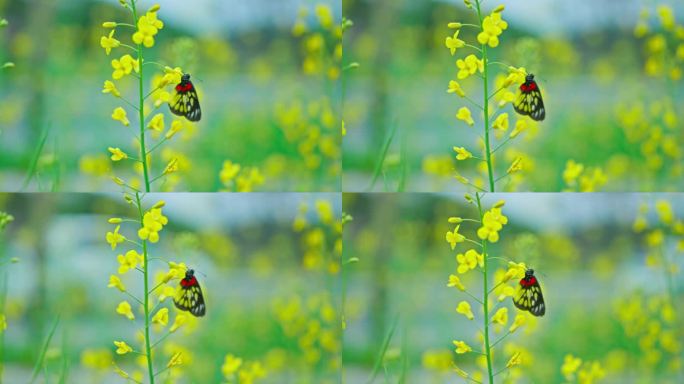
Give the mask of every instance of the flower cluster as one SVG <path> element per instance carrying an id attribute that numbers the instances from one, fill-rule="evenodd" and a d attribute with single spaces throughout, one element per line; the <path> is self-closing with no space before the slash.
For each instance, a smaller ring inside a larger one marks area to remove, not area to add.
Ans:
<path id="1" fill-rule="evenodd" d="M 454 31 L 452 35 L 446 37 L 445 45 L 452 56 L 458 55 L 462 50 L 476 51 L 456 59 L 456 79 L 450 80 L 447 93 L 453 94 L 476 108 L 482 114 L 483 140 L 479 145 L 483 152 L 481 156 L 475 156 L 473 151 L 463 146 L 454 146 L 456 163 L 477 160 L 479 170 L 484 172 L 484 178 L 478 177 L 472 180 L 463 176 L 453 164 L 453 158 L 450 162 L 440 159 L 439 166 L 431 159 L 424 159 L 423 167 L 426 172 L 436 174 L 453 176 L 460 182 L 481 191 L 495 191 L 497 182 L 509 177 L 508 189 L 513 189 L 522 182 L 521 171 L 531 169 L 532 165 L 525 154 L 509 149 L 504 153 L 505 161 L 509 163 L 503 176 L 496 176 L 495 153 L 503 149 L 506 145 L 528 129 L 531 120 L 520 117 L 512 124 L 508 113 L 499 111 L 516 100 L 515 88 L 524 82 L 527 75 L 526 69 L 512 66 L 490 60 L 488 50 L 499 46 L 502 34 L 508 28 L 508 24 L 503 18 L 504 6 L 498 6 L 488 15 L 484 16 L 481 9 L 481 0 L 466 1 L 467 6 L 476 12 L 478 19 L 478 25 L 458 22 L 449 22 L 448 27 Z M 484 97 L 482 103 L 473 100 L 461 83 L 474 76 L 482 79 Z M 456 113 L 456 119 L 471 127 L 476 125 L 476 117 L 468 106 L 461 106 Z M 470 27 L 477 31 L 476 39 L 479 46 L 470 44 L 461 39 L 461 31 Z M 495 77 L 492 65 L 504 67 Z M 495 85 L 495 91 L 491 90 L 490 85 Z M 511 126 L 515 128 L 508 133 Z"/>
<path id="2" fill-rule="evenodd" d="M 140 382 L 144 376 L 149 376 L 150 382 L 154 382 L 153 377 L 161 371 L 155 370 L 152 351 L 161 348 L 160 353 L 166 356 L 168 362 L 164 370 L 169 370 L 170 375 L 176 376 L 180 375 L 179 366 L 190 361 L 192 357 L 191 353 L 183 347 L 169 342 L 161 345 L 162 341 L 192 320 L 190 315 L 184 312 L 175 312 L 174 322 L 170 322 L 171 314 L 168 307 L 162 307 L 164 302 L 175 295 L 177 289 L 170 284 L 183 277 L 188 268 L 183 263 L 167 262 L 168 269 L 159 271 L 152 281 L 152 272 L 148 262 L 150 258 L 148 245 L 159 241 L 161 232 L 168 223 L 168 219 L 163 213 L 164 201 L 159 201 L 148 210 L 144 210 L 138 193 L 133 197 L 126 194 L 126 200 L 138 209 L 138 219 L 109 218 L 109 223 L 116 226 L 105 235 L 106 240 L 113 250 L 130 244 L 134 246 L 117 255 L 118 268 L 117 273 L 110 275 L 108 287 L 113 288 L 126 295 L 127 299 L 120 301 L 115 310 L 117 314 L 131 321 L 135 321 L 141 315 L 144 324 L 139 341 L 141 347 L 137 349 L 125 340 L 117 340 L 113 342 L 117 355 L 137 354 L 142 358 L 139 362 L 146 374 L 139 370 L 129 373 L 115 364 L 115 370 L 120 376 Z M 128 288 L 129 279 L 134 279 L 133 274 L 142 279 L 144 290 L 141 297 Z M 125 223 L 134 223 L 138 226 L 136 236 L 127 236 L 120 232 Z M 162 333 L 156 342 L 152 342 L 153 333 Z M 139 304 L 141 311 L 135 311 Z M 157 303 L 153 302 L 156 295 Z M 133 300 L 134 307 L 129 300 Z"/>
<path id="3" fill-rule="evenodd" d="M 563 172 L 563 178 L 565 185 L 564 191 L 569 192 L 593 192 L 597 191 L 607 183 L 607 177 L 601 168 L 597 167 L 591 168 L 586 168 L 583 164 L 575 162 L 574 160 L 568 160 L 565 170 Z"/>
<path id="4" fill-rule="evenodd" d="M 293 222 L 293 228 L 296 232 L 301 233 L 301 242 L 303 250 L 302 262 L 305 269 L 316 271 L 325 271 L 333 276 L 340 272 L 342 251 L 342 236 L 343 220 L 335 216 L 333 205 L 327 200 L 317 200 L 315 204 L 314 217 L 309 216 L 309 205 L 302 203 L 299 207 L 299 211 Z"/>
<path id="5" fill-rule="evenodd" d="M 337 180 L 341 172 L 341 154 L 340 113 L 332 101 L 332 95 L 327 95 L 315 100 L 292 100 L 291 102 L 278 104 L 275 111 L 277 123 L 284 134 L 286 139 L 299 154 L 303 161 L 303 169 L 294 169 L 301 164 L 290 164 L 288 170 L 302 174 L 316 174 L 318 179 Z M 342 34 L 346 24 L 336 21 L 331 8 L 326 4 L 315 5 L 313 21 L 307 8 L 302 8 L 292 30 L 293 35 L 301 39 L 303 54 L 302 70 L 305 76 L 322 76 L 330 85 L 331 89 L 337 87 L 341 78 L 342 50 Z M 308 188 L 315 189 L 315 185 Z"/>
<path id="6" fill-rule="evenodd" d="M 267 372 L 259 361 L 249 362 L 244 362 L 242 358 L 229 354 L 225 358 L 221 370 L 222 374 L 229 384 L 244 384 L 242 383 L 250 384 L 255 383 L 260 379 L 267 377 Z"/>
<path id="7" fill-rule="evenodd" d="M 322 368 L 329 372 L 337 374 L 341 368 L 340 364 L 341 360 L 340 354 L 342 349 L 340 331 L 339 313 L 336 309 L 334 300 L 329 293 L 323 292 L 307 297 L 294 295 L 287 298 L 279 298 L 274 301 L 273 306 L 275 316 L 286 338 L 295 344 L 297 351 L 289 357 L 299 373 L 304 377 L 308 371 L 314 367 Z"/>
<path id="8" fill-rule="evenodd" d="M 219 175 L 220 181 L 227 191 L 238 192 L 251 192 L 256 188 L 264 184 L 264 177 L 257 167 L 243 167 L 239 164 L 233 162 L 229 160 L 225 160 Z"/>
<path id="9" fill-rule="evenodd" d="M 170 87 L 174 86 L 180 82 L 183 71 L 178 67 L 162 66 L 156 62 L 146 61 L 143 56 L 145 48 L 152 48 L 155 44 L 155 38 L 164 25 L 158 17 L 159 5 L 154 5 L 142 15 L 138 17 L 138 1 L 120 1 L 121 5 L 130 11 L 135 21 L 135 25 L 110 21 L 104 22 L 103 27 L 110 30 L 108 34 L 100 38 L 100 45 L 108 56 L 118 50 L 127 50 L 131 52 L 111 59 L 112 74 L 111 79 L 104 82 L 102 93 L 109 94 L 127 104 L 114 108 L 110 118 L 126 127 L 131 127 L 131 119 L 128 114 L 131 110 L 136 114 L 137 125 L 138 145 L 135 149 L 136 155 L 132 156 L 130 151 L 114 146 L 108 148 L 112 163 L 131 162 L 135 165 L 133 169 L 143 180 L 133 177 L 127 181 L 119 177 L 111 176 L 116 183 L 133 191 L 150 191 L 152 183 L 163 178 L 165 182 L 160 188 L 167 190 L 174 187 L 179 181 L 175 174 L 181 171 L 186 171 L 189 166 L 182 154 L 163 150 L 157 176 L 152 176 L 152 153 L 182 130 L 189 122 L 173 116 L 167 130 L 163 113 L 155 112 L 163 103 L 168 103 L 171 99 Z M 120 83 L 130 78 L 134 77 L 138 86 L 135 101 L 129 100 L 119 89 Z M 81 169 L 85 172 L 98 175 L 108 174 L 112 171 L 99 165 L 88 166 L 91 155 L 86 155 L 81 160 Z M 160 66 L 161 72 L 151 76 L 151 89 L 146 92 L 144 88 L 146 63 Z M 119 40 L 116 35 L 119 31 L 134 29 L 130 37 L 133 46 Z M 149 140 L 156 140 L 153 146 L 148 146 Z"/>
<path id="10" fill-rule="evenodd" d="M 600 363 L 596 361 L 588 362 L 584 362 L 579 358 L 569 354 L 565 356 L 563 365 L 561 367 L 561 372 L 567 383 L 588 384 L 593 384 L 604 378 L 605 372 Z"/>
<path id="11" fill-rule="evenodd" d="M 494 314 L 490 313 L 495 307 L 490 300 L 500 303 L 516 294 L 517 279 L 524 277 L 527 268 L 524 263 L 509 262 L 506 268 L 501 268 L 494 271 L 494 287 L 490 289 L 489 274 L 493 258 L 487 244 L 499 242 L 499 233 L 508 222 L 507 217 L 502 214 L 503 201 L 496 203 L 487 211 L 482 210 L 481 194 L 476 194 L 475 199 L 467 195 L 466 200 L 477 205 L 479 216 L 475 219 L 456 217 L 449 217 L 448 222 L 456 227 L 452 230 L 447 232 L 445 238 L 453 251 L 459 243 L 470 247 L 465 251 L 456 255 L 457 271 L 449 275 L 446 286 L 464 293 L 482 307 L 483 316 L 480 320 L 485 324 L 482 332 L 478 334 L 476 339 L 482 344 L 479 354 L 487 371 L 469 373 L 458 367 L 458 362 L 454 363 L 456 372 L 462 377 L 483 383 L 483 376 L 488 376 L 491 383 L 494 375 L 493 349 L 498 343 L 531 320 L 523 313 L 516 313 L 511 322 L 512 315 L 507 307 L 498 308 Z M 504 368 L 495 372 L 500 372 L 518 365 L 525 361 L 524 357 L 528 353 L 521 347 L 508 343 L 503 345 L 503 351 L 510 357 Z M 452 364 L 452 358 L 442 354 L 424 354 L 424 366 L 439 371 Z M 483 296 L 479 297 L 468 289 L 464 280 L 473 269 L 483 273 Z M 469 300 L 461 300 L 456 307 L 456 312 L 472 322 L 477 317 Z M 476 351 L 467 340 L 453 340 L 454 352 L 458 355 L 468 354 Z M 477 224 L 477 241 L 460 232 L 461 226 L 471 223 Z M 504 333 L 495 343 L 490 337 L 495 333 Z M 490 327 L 494 328 L 492 333 Z"/>
<path id="12" fill-rule="evenodd" d="M 684 67 L 684 25 L 677 22 L 672 8 L 667 5 L 659 5 L 654 12 L 648 7 L 643 10 L 634 32 L 635 36 L 644 40 L 644 49 L 645 53 L 644 68 L 645 75 L 651 78 L 640 94 L 653 96 L 625 103 L 617 108 L 617 117 L 621 128 L 632 147 L 629 152 L 641 154 L 628 160 L 617 159 L 626 164 L 619 170 L 629 169 L 629 173 L 637 180 L 665 180 L 674 185 L 684 174 L 684 166 L 682 160 L 684 153 L 681 149 L 684 145 L 680 132 L 683 126 L 682 120 L 678 116 L 678 112 L 681 108 L 672 90 L 681 86 Z M 654 92 L 655 87 L 663 91 Z"/>

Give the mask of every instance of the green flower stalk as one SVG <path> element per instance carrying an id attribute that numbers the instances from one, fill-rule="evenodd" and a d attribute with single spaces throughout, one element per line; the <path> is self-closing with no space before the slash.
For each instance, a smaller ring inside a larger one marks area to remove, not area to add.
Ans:
<path id="1" fill-rule="evenodd" d="M 512 354 L 506 364 L 498 368 L 493 358 L 493 350 L 509 336 L 529 320 L 528 314 L 518 313 L 509 325 L 509 309 L 505 307 L 497 308 L 507 299 L 515 295 L 518 279 L 523 278 L 527 269 L 524 263 L 508 261 L 506 269 L 492 270 L 493 263 L 503 258 L 492 256 L 491 246 L 500 240 L 499 233 L 508 222 L 508 218 L 501 212 L 505 202 L 500 201 L 487 210 L 483 206 L 483 194 L 477 193 L 474 198 L 466 194 L 467 201 L 477 207 L 477 218 L 450 217 L 448 221 L 456 227 L 446 233 L 446 240 L 454 251 L 459 244 L 467 245 L 469 249 L 456 255 L 457 271 L 449 276 L 447 286 L 456 289 L 466 295 L 469 299 L 460 301 L 455 311 L 471 321 L 476 319 L 470 302 L 477 302 L 483 310 L 481 331 L 482 349 L 476 352 L 465 340 L 454 340 L 455 352 L 458 356 L 474 352 L 484 357 L 486 361 L 486 370 L 484 374 L 489 384 L 493 384 L 496 376 L 522 363 L 523 350 L 519 350 Z M 480 297 L 468 290 L 460 277 L 475 269 L 482 273 L 482 284 Z M 461 225 L 477 225 L 476 239 L 472 239 L 461 233 Z M 463 378 L 476 382 L 472 374 L 459 367 L 463 363 L 457 360 L 454 364 L 456 373 Z M 493 336 L 498 333 L 504 333 L 494 340 Z M 490 285 L 491 280 L 494 284 Z"/>
<path id="2" fill-rule="evenodd" d="M 488 16 L 483 13 L 481 0 L 465 0 L 466 6 L 475 11 L 477 18 L 477 24 L 450 22 L 447 26 L 454 31 L 453 35 L 446 37 L 445 44 L 452 56 L 463 50 L 474 50 L 477 54 L 470 54 L 466 57 L 457 59 L 456 64 L 458 70 L 456 80 L 451 80 L 447 92 L 458 96 L 482 112 L 483 140 L 483 154 L 480 158 L 464 147 L 453 146 L 458 163 L 473 159 L 484 164 L 485 180 L 476 179 L 472 181 L 457 172 L 455 177 L 458 181 L 479 191 L 494 192 L 497 188 L 497 183 L 505 178 L 524 170 L 525 156 L 518 151 L 508 151 L 505 155 L 511 163 L 503 175 L 497 177 L 495 154 L 526 130 L 533 121 L 522 116 L 518 118 L 512 131 L 508 133 L 510 122 L 509 114 L 499 110 L 518 99 L 513 89 L 526 81 L 527 72 L 525 68 L 518 68 L 491 59 L 491 51 L 500 45 L 500 37 L 509 26 L 502 16 L 504 5 L 497 6 Z M 482 82 L 482 103 L 470 98 L 460 82 L 472 76 L 478 76 Z M 475 126 L 475 120 L 471 111 L 466 105 L 457 111 L 456 118 L 469 126 Z M 477 33 L 477 45 L 470 44 L 460 38 L 461 30 L 474 29 Z M 498 74 L 492 66 L 501 67 L 505 70 Z M 491 88 L 495 89 L 492 93 Z"/>
<path id="3" fill-rule="evenodd" d="M 130 161 L 134 163 L 136 172 L 142 174 L 142 181 L 134 179 L 128 182 L 114 175 L 113 180 L 119 185 L 125 187 L 134 192 L 150 192 L 153 183 L 163 178 L 168 182 L 172 173 L 176 173 L 183 165 L 180 155 L 162 156 L 166 164 L 157 176 L 153 176 L 152 154 L 184 128 L 189 122 L 183 119 L 175 117 L 167 130 L 163 113 L 159 112 L 151 116 L 154 111 L 170 101 L 173 97 L 170 88 L 179 84 L 184 73 L 180 67 L 170 67 L 144 58 L 146 49 L 153 47 L 158 33 L 164 27 L 164 23 L 158 18 L 159 5 L 154 5 L 141 15 L 138 6 L 139 0 L 120 0 L 120 4 L 131 12 L 133 24 L 108 21 L 103 23 L 103 27 L 110 30 L 109 35 L 100 37 L 100 45 L 108 56 L 116 49 L 126 49 L 134 55 L 126 54 L 112 60 L 112 79 L 104 82 L 102 93 L 108 93 L 127 104 L 114 108 L 111 118 L 126 127 L 131 125 L 126 108 L 134 110 L 137 118 L 136 139 L 139 145 L 137 158 L 118 147 L 108 147 L 112 162 Z M 137 95 L 132 101 L 121 95 L 116 83 L 122 81 L 129 76 L 137 78 Z M 126 44 L 118 40 L 115 35 L 120 30 L 132 30 L 131 38 L 133 45 Z M 145 70 L 146 65 L 155 65 L 161 69 L 161 73 L 156 73 L 148 79 Z M 150 81 L 151 89 L 146 91 L 146 81 Z M 157 142 L 151 146 L 150 140 Z M 177 181 L 171 180 L 172 185 Z"/>
<path id="4" fill-rule="evenodd" d="M 126 195 L 126 200 L 136 208 L 136 219 L 109 218 L 109 224 L 116 225 L 114 229 L 106 234 L 106 240 L 114 251 L 122 245 L 131 245 L 131 248 L 116 257 L 119 264 L 117 273 L 110 276 L 108 287 L 115 288 L 126 296 L 127 300 L 120 301 L 115 312 L 131 321 L 136 321 L 136 316 L 129 300 L 142 306 L 144 340 L 141 350 L 136 350 L 123 340 L 114 340 L 117 355 L 125 355 L 132 353 L 144 356 L 147 369 L 148 383 L 153 384 L 161 373 L 182 365 L 184 350 L 173 349 L 169 354 L 169 360 L 165 368 L 159 369 L 155 368 L 154 350 L 167 338 L 190 320 L 190 315 L 184 312 L 177 312 L 173 324 L 169 327 L 170 309 L 162 306 L 165 301 L 175 296 L 178 289 L 171 284 L 184 277 L 188 269 L 184 263 L 177 263 L 151 257 L 149 245 L 160 241 L 160 233 L 168 223 L 168 219 L 163 214 L 164 201 L 160 201 L 150 208 L 145 210 L 140 194 Z M 143 290 L 142 295 L 130 291 L 123 280 L 130 274 L 139 273 L 142 280 Z M 135 237 L 127 237 L 121 233 L 121 225 L 132 224 L 137 232 Z M 160 271 L 153 276 L 150 264 L 153 260 L 163 262 L 168 269 Z M 131 379 L 131 375 L 115 365 L 115 371 L 124 378 Z M 163 334 L 153 339 L 155 329 Z"/>

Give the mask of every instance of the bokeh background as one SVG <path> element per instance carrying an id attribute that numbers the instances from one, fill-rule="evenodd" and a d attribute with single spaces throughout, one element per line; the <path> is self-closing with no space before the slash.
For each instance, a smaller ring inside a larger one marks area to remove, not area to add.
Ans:
<path id="1" fill-rule="evenodd" d="M 511 183 L 500 183 L 499 190 L 548 191 L 591 189 L 611 191 L 677 191 L 682 189 L 682 118 L 677 112 L 683 108 L 682 65 L 684 61 L 684 3 L 672 0 L 614 0 L 596 1 L 530 0 L 526 1 L 500 0 L 482 5 L 485 15 L 500 3 L 506 6 L 502 17 L 509 22 L 499 47 L 489 50 L 493 60 L 525 68 L 534 74 L 545 96 L 548 118 L 542 123 L 534 126 L 497 155 L 496 173 L 502 176 L 515 157 L 522 156 L 524 169 Z M 456 80 L 456 59 L 475 52 L 464 47 L 453 58 L 445 46 L 445 38 L 455 32 L 447 27 L 448 22 L 478 23 L 474 12 L 465 8 L 463 0 L 346 0 L 343 4 L 343 16 L 355 22 L 344 37 L 345 63 L 358 62 L 358 68 L 345 73 L 344 191 L 452 191 L 466 189 L 454 179 L 455 170 L 472 180 L 481 174 L 474 161 L 457 163 L 452 148 L 464 146 L 476 155 L 480 152 L 479 135 L 483 134 L 482 123 L 476 110 L 464 100 L 446 92 L 450 80 Z M 584 166 L 585 185 L 569 185 L 562 175 L 570 159 Z M 482 84 L 476 76 L 461 82 L 464 90 L 475 100 L 481 100 Z M 472 129 L 454 117 L 463 106 L 471 107 L 476 124 Z M 472 30 L 464 27 L 459 38 L 477 44 Z M 501 110 L 511 115 L 513 127 L 515 113 L 510 105 Z"/>
<path id="2" fill-rule="evenodd" d="M 533 268 L 541 283 L 547 307 L 546 315 L 535 320 L 530 315 L 527 323 L 494 349 L 495 372 L 501 369 L 516 350 L 522 352 L 522 364 L 507 375 L 497 376 L 497 382 L 536 383 L 575 383 L 580 373 L 575 370 L 575 380 L 566 380 L 560 371 L 568 354 L 581 359 L 590 373 L 593 362 L 599 363 L 602 379 L 579 383 L 680 383 L 683 378 L 683 324 L 684 289 L 682 248 L 684 196 L 676 194 L 569 194 L 526 194 L 488 195 L 483 199 L 486 210 L 502 198 L 506 202 L 502 212 L 510 219 L 489 251 L 491 256 L 522 262 Z M 477 218 L 477 207 L 465 202 L 462 196 L 414 194 L 388 195 L 366 194 L 346 194 L 343 199 L 344 209 L 354 219 L 346 224 L 344 236 L 344 313 L 345 321 L 343 363 L 346 383 L 367 382 L 376 373 L 374 382 L 441 383 L 467 382 L 454 371 L 453 364 L 472 374 L 483 369 L 473 354 L 457 355 L 451 340 L 464 340 L 475 350 L 483 350 L 476 334 L 482 327 L 479 305 L 456 288 L 447 288 L 449 274 L 456 274 L 456 255 L 470 248 L 463 242 L 452 252 L 444 234 L 456 226 L 447 222 L 448 217 Z M 482 297 L 481 274 L 473 271 L 460 277 L 471 293 Z M 469 321 L 455 310 L 460 300 L 468 300 L 473 305 L 474 321 Z M 463 222 L 459 232 L 475 240 L 476 224 Z M 506 269 L 506 262 L 494 258 L 490 263 L 490 279 L 496 269 Z M 509 308 L 509 326 L 517 311 L 508 297 L 502 305 Z M 497 340 L 503 333 L 496 333 L 491 340 Z"/>
<path id="3" fill-rule="evenodd" d="M 172 382 L 228 382 L 220 370 L 227 354 L 242 358 L 245 364 L 259 362 L 268 375 L 254 383 L 337 383 L 340 369 L 339 260 L 341 250 L 340 197 L 330 194 L 150 194 L 143 199 L 149 207 L 162 198 L 167 203 L 163 210 L 170 222 L 160 234 L 161 240 L 151 248 L 150 256 L 183 263 L 195 269 L 207 303 L 207 315 L 190 322 L 169 337 L 155 349 L 157 371 L 166 366 L 172 349 L 183 351 L 183 365 L 174 369 Z M 37 382 L 116 383 L 123 381 L 113 370 L 112 361 L 131 374 L 143 370 L 134 355 L 116 356 L 113 340 L 124 340 L 138 350 L 141 341 L 134 335 L 143 328 L 142 316 L 134 305 L 135 323 L 114 312 L 118 303 L 129 298 L 114 288 L 107 288 L 109 278 L 118 268 L 116 256 L 131 247 L 121 243 L 114 252 L 105 241 L 105 234 L 114 227 L 106 221 L 111 217 L 131 217 L 135 210 L 118 195 L 48 194 L 2 194 L 0 198 L 0 210 L 12 214 L 15 220 L 6 224 L 0 238 L 0 309 L 7 329 L 0 328 L 1 375 L 5 383 L 28 382 L 35 367 L 39 365 Z M 121 276 L 129 290 L 141 297 L 142 283 L 137 271 Z M 153 271 L 167 271 L 166 263 L 153 261 L 149 263 Z M 135 235 L 132 228 L 124 223 L 120 232 L 132 239 Z M 171 325 L 176 311 L 169 300 L 162 305 L 169 308 Z M 46 350 L 44 344 L 54 326 L 55 330 Z M 39 364 L 41 351 L 45 351 L 44 365 Z M 152 339 L 157 340 L 163 333 L 154 332 Z M 161 374 L 160 382 L 168 382 L 166 374 Z"/>
<path id="4" fill-rule="evenodd" d="M 341 40 L 338 30 L 341 16 L 341 2 L 334 0 L 257 0 L 246 2 L 238 0 L 162 1 L 140 0 L 137 5 L 143 12 L 157 2 L 162 6 L 157 16 L 166 24 L 156 37 L 155 46 L 146 51 L 146 59 L 182 69 L 190 74 L 199 94 L 204 117 L 198 124 L 187 123 L 182 132 L 158 151 L 153 159 L 154 175 L 159 174 L 171 157 L 179 158 L 180 170 L 168 182 L 154 190 L 205 191 L 228 189 L 218 177 L 225 160 L 259 170 L 264 179 L 258 190 L 283 191 L 339 191 L 341 169 L 339 64 L 334 53 Z M 130 154 L 134 153 L 135 112 L 121 101 L 101 92 L 105 81 L 112 76 L 111 60 L 131 52 L 121 47 L 106 56 L 99 39 L 110 32 L 101 26 L 104 21 L 132 22 L 130 13 L 119 5 L 118 0 L 62 0 L 30 1 L 0 0 L 0 16 L 10 24 L 0 30 L 0 58 L 14 62 L 16 67 L 0 71 L 0 188 L 4 191 L 109 191 L 115 187 L 109 177 L 114 166 L 117 175 L 129 180 L 133 173 L 131 163 L 113 166 L 106 148 L 119 147 Z M 123 95 L 135 101 L 137 79 L 129 76 L 116 83 Z M 132 127 L 126 128 L 109 117 L 117 106 L 127 107 Z M 115 36 L 123 43 L 132 44 L 126 28 L 119 28 Z M 171 125 L 169 108 L 163 104 L 159 110 L 165 112 L 167 129 Z M 160 68 L 145 66 L 147 79 Z"/>

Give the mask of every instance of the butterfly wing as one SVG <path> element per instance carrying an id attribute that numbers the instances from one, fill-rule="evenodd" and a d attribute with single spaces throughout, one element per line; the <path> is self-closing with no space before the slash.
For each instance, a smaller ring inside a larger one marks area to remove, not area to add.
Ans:
<path id="1" fill-rule="evenodd" d="M 195 284 L 186 286 L 180 285 L 178 288 L 174 301 L 176 307 L 181 310 L 187 311 L 197 317 L 205 316 L 206 308 L 202 292 L 199 283 L 195 282 Z"/>
<path id="2" fill-rule="evenodd" d="M 542 292 L 539 285 L 536 281 L 534 284 L 525 287 L 521 285 L 517 294 L 513 301 L 516 307 L 521 310 L 528 311 L 535 316 L 543 316 L 545 313 L 545 304 Z"/>
<path id="3" fill-rule="evenodd" d="M 536 82 L 532 82 L 530 86 L 526 86 L 524 91 L 522 88 L 514 104 L 514 108 L 516 112 L 522 115 L 530 116 L 534 121 L 541 121 L 545 119 L 545 108 L 542 96 L 538 86 L 537 86 Z"/>
<path id="4" fill-rule="evenodd" d="M 189 80 L 187 86 L 181 87 L 180 91 L 177 90 L 172 99 L 169 103 L 169 107 L 172 113 L 180 116 L 184 116 L 189 120 L 195 122 L 199 121 L 201 118 L 201 109 L 196 90 Z"/>

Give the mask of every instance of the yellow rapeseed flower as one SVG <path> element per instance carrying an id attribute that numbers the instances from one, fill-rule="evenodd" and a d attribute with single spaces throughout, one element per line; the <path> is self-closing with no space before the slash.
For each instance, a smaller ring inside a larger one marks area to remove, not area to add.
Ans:
<path id="1" fill-rule="evenodd" d="M 113 59 L 111 62 L 112 67 L 114 70 L 111 77 L 115 80 L 119 79 L 126 75 L 130 74 L 132 71 L 139 72 L 139 61 L 133 59 L 131 55 L 127 54 L 118 59 Z"/>
<path id="2" fill-rule="evenodd" d="M 457 154 L 456 159 L 460 161 L 472 158 L 473 157 L 472 153 L 467 150 L 463 147 L 453 147 L 453 149 Z"/>
<path id="3" fill-rule="evenodd" d="M 168 324 L 169 314 L 168 308 L 162 308 L 152 317 L 151 322 L 154 324 L 161 324 L 159 325 L 165 326 Z"/>
<path id="4" fill-rule="evenodd" d="M 148 125 L 147 128 L 151 129 L 158 132 L 163 132 L 165 126 L 164 121 L 164 115 L 165 114 L 159 113 L 154 116 L 153 116 Z"/>
<path id="5" fill-rule="evenodd" d="M 454 93 L 461 97 L 465 97 L 465 93 L 463 90 L 461 86 L 457 81 L 451 80 L 447 91 L 449 93 Z"/>
<path id="6" fill-rule="evenodd" d="M 461 48 L 465 46 L 465 42 L 464 41 L 459 39 L 458 36 L 460 32 L 460 30 L 458 30 L 454 33 L 453 37 L 446 37 L 446 39 L 445 44 L 447 48 L 449 48 L 452 56 L 456 54 L 457 49 Z"/>
<path id="7" fill-rule="evenodd" d="M 114 28 L 113 30 L 111 30 L 108 36 L 102 36 L 100 42 L 101 47 L 105 49 L 106 54 L 108 55 L 110 54 L 112 49 L 120 46 L 120 41 L 114 38 L 113 36 L 115 32 Z"/>
<path id="8" fill-rule="evenodd" d="M 108 287 L 115 287 L 121 291 L 121 292 L 125 292 L 127 290 L 126 289 L 119 277 L 115 275 L 110 275 L 110 279 L 109 282 Z"/>
<path id="9" fill-rule="evenodd" d="M 118 148 L 109 147 L 108 149 L 111 154 L 111 160 L 116 162 L 128 158 L 128 155 Z"/>
<path id="10" fill-rule="evenodd" d="M 225 358 L 224 362 L 221 368 L 223 374 L 225 378 L 230 379 L 239 369 L 243 363 L 242 359 L 231 354 L 228 354 Z"/>
<path id="11" fill-rule="evenodd" d="M 115 121 L 119 121 L 125 126 L 129 126 L 130 123 L 127 117 L 126 111 L 121 107 L 117 107 L 113 112 L 111 116 Z"/>
<path id="12" fill-rule="evenodd" d="M 508 27 L 508 23 L 502 19 L 501 12 L 493 12 L 492 14 L 484 18 L 482 26 L 482 32 L 478 33 L 477 39 L 480 44 L 484 45 L 486 44 L 493 48 L 497 47 L 499 44 L 499 37 Z"/>
<path id="13" fill-rule="evenodd" d="M 499 325 L 505 326 L 508 322 L 508 308 L 504 307 L 497 310 L 497 311 L 491 319 L 492 323 L 501 324 Z"/>
<path id="14" fill-rule="evenodd" d="M 116 312 L 126 317 L 131 320 L 134 320 L 135 318 L 130 305 L 127 301 L 123 301 L 118 304 L 118 305 L 116 309 Z"/>
<path id="15" fill-rule="evenodd" d="M 466 107 L 461 107 L 458 111 L 456 115 L 456 118 L 465 122 L 470 126 L 474 126 L 474 121 L 472 117 L 471 111 Z"/>
<path id="16" fill-rule="evenodd" d="M 449 281 L 448 282 L 447 287 L 455 287 L 462 291 L 465 291 L 465 287 L 462 283 L 459 277 L 456 275 L 451 274 L 449 277 Z"/>
<path id="17" fill-rule="evenodd" d="M 484 64 L 483 60 L 478 59 L 475 55 L 471 54 L 464 59 L 457 60 L 456 64 L 459 70 L 457 78 L 462 80 L 474 74 L 479 71 L 481 74 L 484 70 Z"/>
<path id="18" fill-rule="evenodd" d="M 116 353 L 120 355 L 124 355 L 128 353 L 133 351 L 133 350 L 126 342 L 122 341 L 114 341 L 114 343 L 117 348 Z"/>
<path id="19" fill-rule="evenodd" d="M 119 234 L 120 226 L 121 225 L 117 225 L 115 228 L 114 232 L 107 232 L 106 236 L 106 240 L 111 246 L 112 250 L 115 250 L 117 245 L 125 241 L 126 239 L 123 235 Z"/>
<path id="20" fill-rule="evenodd" d="M 116 97 L 120 97 L 121 95 L 119 91 L 113 82 L 109 80 L 104 81 L 104 86 L 102 92 L 103 93 L 110 93 L 114 96 Z"/>
<path id="21" fill-rule="evenodd" d="M 454 340 L 453 343 L 456 348 L 455 351 L 458 354 L 462 354 L 473 351 L 472 350 L 472 348 L 466 343 L 462 341 L 460 341 Z"/>
<path id="22" fill-rule="evenodd" d="M 463 315 L 470 320 L 473 320 L 474 318 L 470 304 L 466 301 L 462 301 L 457 305 L 456 312 Z"/>
<path id="23" fill-rule="evenodd" d="M 461 242 L 465 242 L 465 236 L 464 236 L 457 232 L 459 231 L 460 225 L 455 227 L 453 231 L 447 231 L 446 236 L 446 240 L 450 245 L 452 250 L 455 249 L 456 245 Z"/>
<path id="24" fill-rule="evenodd" d="M 464 274 L 470 270 L 475 269 L 478 265 L 482 268 L 484 261 L 483 255 L 472 249 L 467 251 L 463 254 L 457 254 L 456 258 L 459 265 L 457 269 L 457 273 Z"/>

